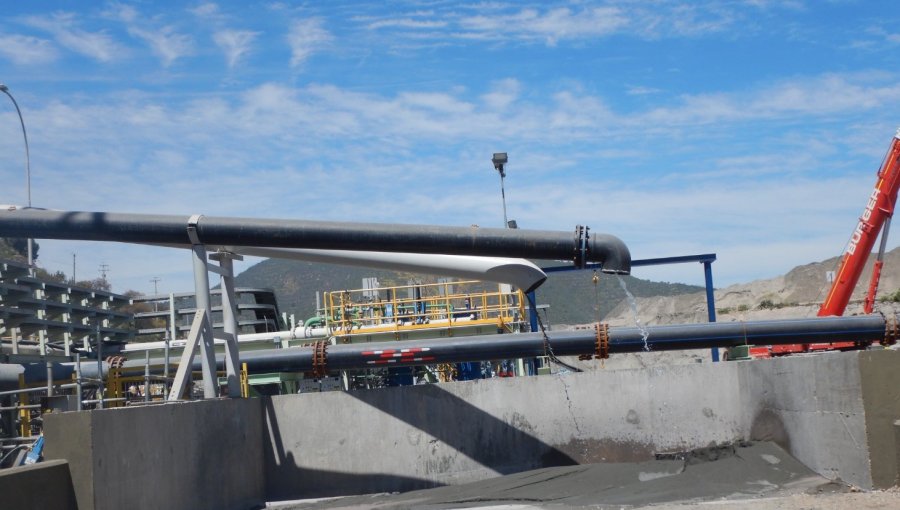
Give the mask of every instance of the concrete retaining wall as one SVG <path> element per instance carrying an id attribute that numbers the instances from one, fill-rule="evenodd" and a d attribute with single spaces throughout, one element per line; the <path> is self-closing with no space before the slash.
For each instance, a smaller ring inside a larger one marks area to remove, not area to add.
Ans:
<path id="1" fill-rule="evenodd" d="M 256 399 L 188 402 L 176 404 L 45 415 L 44 428 L 46 443 L 45 458 L 68 459 L 80 510 L 183 508 L 219 510 L 246 510 L 264 503 L 263 487 L 261 402 Z"/>
<path id="2" fill-rule="evenodd" d="M 660 366 L 639 370 L 598 370 L 577 374 L 498 379 L 364 391 L 285 395 L 269 399 L 221 400 L 76 413 L 49 414 L 45 418 L 46 458 L 68 459 L 80 509 L 149 508 L 249 509 L 265 501 L 415 489 L 446 484 L 456 484 L 544 466 L 646 460 L 659 453 L 681 451 L 745 439 L 774 440 L 815 471 L 866 488 L 891 486 L 897 479 L 898 457 L 894 423 L 900 416 L 900 352 L 881 351 L 857 353 L 835 353 L 746 362 Z"/>
<path id="3" fill-rule="evenodd" d="M 758 361 L 652 367 L 645 370 L 599 370 L 578 374 L 478 381 L 342 393 L 274 396 L 266 405 L 266 481 L 269 500 L 403 490 L 446 484 L 455 484 L 537 467 L 603 461 L 631 461 L 652 458 L 655 453 L 690 449 L 742 439 L 773 439 L 817 472 L 866 488 L 893 485 L 897 468 L 892 424 L 900 415 L 900 384 L 884 384 L 900 365 L 900 352 L 881 351 L 864 353 L 837 353 Z M 870 456 L 870 445 L 886 454 Z M 866 403 L 877 400 L 880 404 L 870 409 Z"/>
<path id="4" fill-rule="evenodd" d="M 5 469 L 0 469 L 0 508 L 20 510 L 77 510 L 77 505 L 67 462 L 60 460 L 54 460 L 31 465 Z"/>

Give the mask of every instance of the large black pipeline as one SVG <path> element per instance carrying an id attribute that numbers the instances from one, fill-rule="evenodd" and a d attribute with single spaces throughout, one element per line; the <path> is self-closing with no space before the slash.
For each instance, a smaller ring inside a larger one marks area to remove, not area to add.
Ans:
<path id="1" fill-rule="evenodd" d="M 866 316 L 830 317 L 769 321 L 685 324 L 647 327 L 646 345 L 641 330 L 633 327 L 609 327 L 609 354 L 639 352 L 644 350 L 657 351 L 803 343 L 856 342 L 862 346 L 877 342 L 893 342 L 897 327 L 895 318 L 886 319 L 880 314 Z M 343 370 L 532 357 L 545 355 L 568 356 L 595 353 L 597 337 L 593 329 L 564 332 L 548 332 L 548 341 L 539 333 L 491 335 L 359 344 L 340 344 L 327 346 L 325 370 Z M 241 359 L 252 373 L 299 371 L 308 372 L 314 369 L 314 349 L 309 346 L 283 349 L 242 352 Z M 25 367 L 27 382 L 37 382 L 47 375 L 43 364 Z M 56 366 L 55 380 L 68 379 L 74 370 L 72 363 Z M 96 377 L 96 363 L 85 363 L 82 370 L 86 377 Z M 143 360 L 127 361 L 125 367 L 143 367 Z M 199 360 L 194 360 L 194 370 L 200 370 Z M 224 361 L 218 358 L 219 370 L 223 369 Z"/>
<path id="2" fill-rule="evenodd" d="M 631 258 L 628 248 L 619 238 L 606 234 L 591 234 L 585 239 L 585 229 L 576 228 L 574 232 L 545 231 L 472 227 L 461 227 L 238 218 L 202 216 L 198 218 L 187 216 L 98 212 L 67 212 L 24 209 L 11 211 L 0 211 L 0 237 L 128 242 L 132 243 L 189 245 L 195 243 L 217 246 L 247 246 L 399 252 L 516 257 L 602 263 L 603 272 L 626 274 L 630 272 Z M 194 239 L 187 233 L 191 218 L 196 218 L 193 223 Z"/>
<path id="3" fill-rule="evenodd" d="M 885 339 L 885 319 L 880 315 L 839 317 L 776 321 L 708 323 L 647 327 L 646 348 L 642 332 L 637 328 L 609 328 L 609 354 L 636 352 L 645 350 L 660 351 L 753 345 L 767 345 L 851 341 L 868 343 Z M 596 334 L 592 329 L 566 332 L 550 332 L 546 343 L 541 333 L 495 335 L 381 343 L 337 345 L 327 347 L 326 369 L 340 370 L 403 365 L 412 365 L 535 357 L 544 355 L 569 356 L 595 353 L 596 349 Z M 291 348 L 285 349 L 242 353 L 242 360 L 252 372 L 313 370 L 313 348 Z"/>

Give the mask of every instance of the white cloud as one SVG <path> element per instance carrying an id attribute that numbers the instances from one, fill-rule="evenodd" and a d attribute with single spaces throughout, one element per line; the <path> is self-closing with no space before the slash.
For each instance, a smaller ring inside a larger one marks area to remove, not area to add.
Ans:
<path id="1" fill-rule="evenodd" d="M 131 36 L 144 41 L 155 55 L 160 58 L 163 66 L 167 67 L 177 60 L 193 53 L 193 40 L 191 36 L 179 32 L 175 25 L 162 25 L 158 23 L 157 18 L 144 18 L 133 6 L 121 4 L 112 4 L 105 13 L 107 17 L 122 22 Z"/>
<path id="2" fill-rule="evenodd" d="M 482 34 L 516 34 L 525 38 L 543 38 L 550 46 L 562 39 L 574 39 L 605 36 L 615 32 L 628 24 L 628 19 L 618 7 L 597 7 L 575 12 L 567 8 L 558 8 L 543 12 L 533 9 L 524 9 L 508 16 L 488 16 L 482 15 L 467 17 L 460 20 L 460 24 L 463 29 Z"/>
<path id="3" fill-rule="evenodd" d="M 220 10 L 218 5 L 211 2 L 198 5 L 188 11 L 195 15 L 202 18 L 217 20 L 221 18 Z"/>
<path id="4" fill-rule="evenodd" d="M 719 93 L 682 96 L 680 105 L 669 107 L 659 107 L 632 118 L 630 122 L 658 126 L 665 126 L 745 121 L 755 119 L 770 119 L 807 116 L 819 116 L 868 110 L 900 100 L 900 85 L 891 80 L 869 78 L 865 76 L 827 74 L 821 76 L 788 80 L 755 90 L 742 93 Z"/>
<path id="5" fill-rule="evenodd" d="M 409 41 L 432 40 L 447 44 L 462 41 L 490 41 L 535 43 L 540 41 L 551 47 L 564 42 L 581 43 L 617 36 L 646 39 L 704 37 L 713 34 L 726 34 L 730 37 L 737 37 L 757 29 L 756 20 L 760 11 L 795 10 L 804 8 L 796 2 L 758 2 L 752 5 L 736 2 L 658 0 L 651 2 L 637 2 L 611 0 L 603 2 L 571 2 L 564 7 L 542 5 L 523 7 L 515 3 L 482 2 L 449 6 L 433 5 L 434 9 L 426 13 L 410 12 L 383 19 L 365 16 L 351 18 L 369 31 L 390 30 L 390 39 L 385 42 L 395 48 L 434 47 L 438 43 L 411 45 Z"/>
<path id="6" fill-rule="evenodd" d="M 307 18 L 309 19 L 296 20 L 291 23 L 287 39 L 289 45 L 291 49 L 292 55 L 290 63 L 292 67 L 296 67 L 302 64 L 315 52 L 319 50 L 333 39 L 333 36 L 323 27 L 324 21 L 318 18 Z"/>
<path id="7" fill-rule="evenodd" d="M 642 86 L 628 86 L 625 92 L 629 95 L 633 95 L 637 96 L 657 94 L 663 91 L 657 88 Z"/>
<path id="8" fill-rule="evenodd" d="M 77 28 L 78 22 L 73 13 L 58 12 L 46 17 L 31 16 L 23 20 L 28 25 L 46 31 L 53 35 L 57 42 L 70 50 L 102 62 L 109 62 L 120 56 L 123 49 L 114 39 L 104 32 L 90 32 Z"/>
<path id="9" fill-rule="evenodd" d="M 193 39 L 188 35 L 177 32 L 173 26 L 165 26 L 155 29 L 145 28 L 134 25 L 128 27 L 128 32 L 134 36 L 145 41 L 149 45 L 151 49 L 161 60 L 164 66 L 169 67 L 175 60 L 191 54 L 193 49 Z"/>
<path id="10" fill-rule="evenodd" d="M 371 30 L 376 30 L 384 28 L 422 29 L 433 29 L 446 27 L 449 22 L 438 20 L 420 20 L 409 18 L 395 18 L 391 19 L 385 19 L 371 22 L 367 27 Z"/>
<path id="11" fill-rule="evenodd" d="M 482 96 L 482 100 L 490 110 L 503 111 L 507 109 L 519 96 L 521 85 L 518 80 L 510 78 L 499 81 L 494 83 L 490 92 Z"/>
<path id="12" fill-rule="evenodd" d="M 0 34 L 0 55 L 16 64 L 25 65 L 34 65 L 45 64 L 53 61 L 58 58 L 58 52 L 51 42 L 45 39 L 41 39 L 36 37 L 13 34 Z"/>
<path id="13" fill-rule="evenodd" d="M 229 68 L 234 68 L 244 55 L 248 53 L 255 38 L 259 35 L 258 32 L 239 30 L 221 30 L 213 34 L 213 40 L 225 53 Z"/>

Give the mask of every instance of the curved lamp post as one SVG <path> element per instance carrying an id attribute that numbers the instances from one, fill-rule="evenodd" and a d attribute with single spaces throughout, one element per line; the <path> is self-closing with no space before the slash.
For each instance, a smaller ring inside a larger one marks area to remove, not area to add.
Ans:
<path id="1" fill-rule="evenodd" d="M 31 199 L 31 187 L 30 164 L 30 154 L 26 129 L 21 111 L 16 101 L 9 91 L 8 87 L 4 84 L 0 83 L 0 91 L 6 94 L 11 100 L 15 107 L 19 117 L 22 129 L 25 144 L 26 166 L 26 179 L 27 201 L 27 207 L 31 208 L 32 204 Z M 27 261 L 29 268 L 33 265 L 32 239 L 29 237 L 27 240 Z"/>

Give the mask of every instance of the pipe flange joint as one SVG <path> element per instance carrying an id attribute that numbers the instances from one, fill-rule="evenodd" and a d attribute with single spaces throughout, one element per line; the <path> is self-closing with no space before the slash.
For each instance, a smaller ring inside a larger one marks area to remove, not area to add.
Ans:
<path id="1" fill-rule="evenodd" d="M 595 326 L 596 333 L 595 346 L 595 355 L 597 359 L 609 359 L 609 325 L 607 324 L 598 322 Z"/>
<path id="2" fill-rule="evenodd" d="M 313 347 L 313 360 L 312 375 L 317 378 L 324 377 L 327 373 L 327 350 L 328 342 L 323 340 L 314 342 Z"/>
<path id="3" fill-rule="evenodd" d="M 887 346 L 895 344 L 900 338 L 900 323 L 895 316 L 885 317 L 885 335 L 881 342 L 882 346 Z"/>
<path id="4" fill-rule="evenodd" d="M 580 225 L 576 225 L 574 235 L 574 245 L 573 262 L 576 268 L 583 269 L 586 265 L 589 255 L 589 227 Z"/>
<path id="5" fill-rule="evenodd" d="M 202 244 L 199 238 L 197 229 L 199 221 L 204 216 L 201 214 L 195 214 L 190 217 L 188 221 L 187 227 L 187 231 L 188 237 L 192 245 L 198 245 Z"/>

